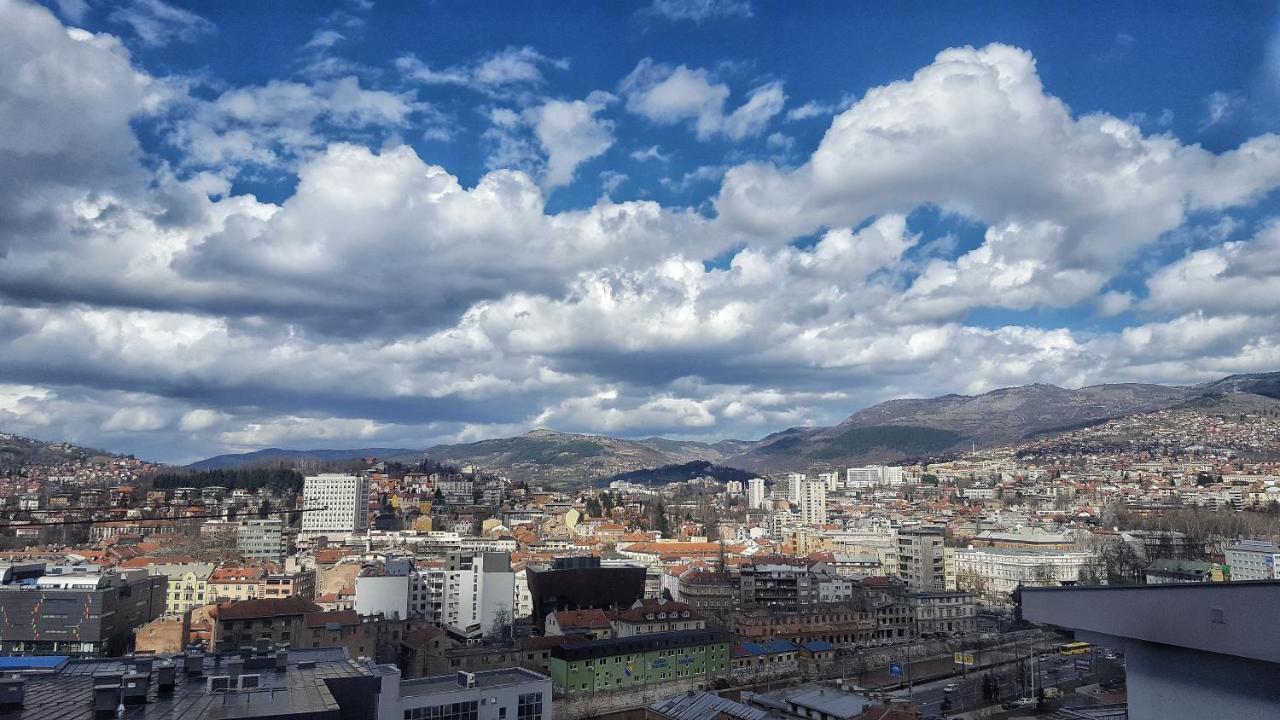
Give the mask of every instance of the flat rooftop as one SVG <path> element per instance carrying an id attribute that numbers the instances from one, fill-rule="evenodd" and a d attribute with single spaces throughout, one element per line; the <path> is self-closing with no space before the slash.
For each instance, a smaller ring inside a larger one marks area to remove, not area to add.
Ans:
<path id="1" fill-rule="evenodd" d="M 1180 583 L 1151 585 L 1044 588 L 1022 588 L 1023 617 L 1031 622 L 1209 652 L 1280 663 L 1280 580 L 1209 583 Z"/>
<path id="2" fill-rule="evenodd" d="M 474 672 L 476 688 L 493 688 L 533 682 L 551 682 L 548 677 L 523 668 L 511 667 L 511 668 Z M 460 685 L 456 673 L 402 681 L 400 687 L 401 698 L 437 693 L 468 690 Z"/>
<path id="3" fill-rule="evenodd" d="M 161 691 L 157 686 L 157 671 L 153 665 L 145 703 L 125 705 L 124 718 L 132 720 L 197 720 L 202 719 L 275 717 L 302 714 L 318 717 L 325 713 L 336 713 L 340 706 L 326 681 L 348 678 L 373 678 L 366 668 L 348 659 L 345 648 L 290 649 L 286 669 L 246 667 L 242 674 L 259 674 L 262 689 L 228 694 L 207 692 L 206 677 L 226 674 L 230 654 L 204 656 L 202 676 L 187 677 L 178 659 L 175 676 L 176 686 L 170 691 Z M 134 661 L 128 657 L 102 659 L 72 660 L 57 664 L 52 670 L 40 669 L 25 672 L 25 696 L 22 709 L 0 710 L 0 720 L 94 720 L 93 691 L 95 675 L 112 674 L 124 675 L 135 671 Z M 300 669 L 299 662 L 314 666 Z M 155 656 L 157 663 L 167 658 Z"/>

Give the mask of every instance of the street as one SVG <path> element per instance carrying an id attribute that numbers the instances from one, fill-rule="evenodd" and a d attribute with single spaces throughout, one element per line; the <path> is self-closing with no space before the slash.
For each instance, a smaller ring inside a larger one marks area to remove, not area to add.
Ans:
<path id="1" fill-rule="evenodd" d="M 924 717 L 941 714 L 943 699 L 950 694 L 951 702 L 949 714 L 977 708 L 991 703 L 982 698 L 982 684 L 984 676 L 989 674 L 999 681 L 1000 701 L 1028 695 L 1030 690 L 1024 686 L 1027 659 L 1020 662 L 1008 664 L 997 668 L 971 673 L 966 677 L 945 678 L 916 685 L 909 692 L 905 689 L 891 693 L 894 697 L 909 698 L 918 704 Z M 1034 687 L 1038 689 L 1077 679 L 1079 674 L 1075 667 L 1074 658 L 1048 655 L 1044 661 L 1031 658 L 1036 674 Z M 947 693 L 942 689 L 951 682 L 959 686 L 953 692 Z"/>

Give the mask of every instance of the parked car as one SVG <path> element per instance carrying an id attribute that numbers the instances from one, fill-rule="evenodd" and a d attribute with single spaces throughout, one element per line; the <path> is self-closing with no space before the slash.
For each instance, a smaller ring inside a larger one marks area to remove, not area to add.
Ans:
<path id="1" fill-rule="evenodd" d="M 956 691 L 959 689 L 959 685 L 955 682 L 946 684 L 943 688 L 944 693 L 951 693 Z"/>

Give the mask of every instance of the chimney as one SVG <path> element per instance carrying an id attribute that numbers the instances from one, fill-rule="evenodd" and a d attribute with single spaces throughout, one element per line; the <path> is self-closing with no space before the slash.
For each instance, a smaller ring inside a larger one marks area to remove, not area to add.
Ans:
<path id="1" fill-rule="evenodd" d="M 120 685 L 118 681 L 114 684 L 104 683 L 99 683 L 95 677 L 93 692 L 93 704 L 96 717 L 109 717 L 114 715 L 119 704 L 120 698 Z"/>
<path id="2" fill-rule="evenodd" d="M 233 657 L 228 660 L 226 666 L 226 674 L 230 677 L 233 684 L 235 683 L 243 671 L 245 663 L 244 659 L 239 657 Z"/>
<path id="3" fill-rule="evenodd" d="M 6 678 L 0 678 L 0 709 L 11 710 L 22 709 L 25 695 L 25 680 L 17 675 Z"/>
<path id="4" fill-rule="evenodd" d="M 282 648 L 277 650 L 275 656 L 275 668 L 279 671 L 283 671 L 287 668 L 288 652 L 287 648 Z"/>
<path id="5" fill-rule="evenodd" d="M 203 653 L 192 653 L 183 657 L 183 663 L 184 671 L 189 677 L 203 675 L 203 669 L 204 657 Z"/>
<path id="6" fill-rule="evenodd" d="M 138 673 L 129 673 L 123 676 L 122 689 L 123 704 L 129 705 L 146 704 L 147 696 L 149 685 L 149 675 Z"/>
<path id="7" fill-rule="evenodd" d="M 170 662 L 158 664 L 157 669 L 157 686 L 159 691 L 163 692 L 172 691 L 176 684 L 176 666 Z"/>

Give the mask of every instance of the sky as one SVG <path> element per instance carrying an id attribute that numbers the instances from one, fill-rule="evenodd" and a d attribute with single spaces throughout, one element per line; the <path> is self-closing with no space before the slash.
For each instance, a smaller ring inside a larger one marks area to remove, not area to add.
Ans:
<path id="1" fill-rule="evenodd" d="M 812 3 L 718 0 L 619 2 L 167 2 L 160 0 L 0 0 L 0 430 L 177 462 L 266 447 L 422 447 L 518 434 L 538 427 L 630 437 L 753 439 L 790 426 L 833 423 L 875 402 L 1044 382 L 1071 387 L 1107 382 L 1199 383 L 1233 373 L 1280 370 L 1280 17 L 1273 3 Z"/>

